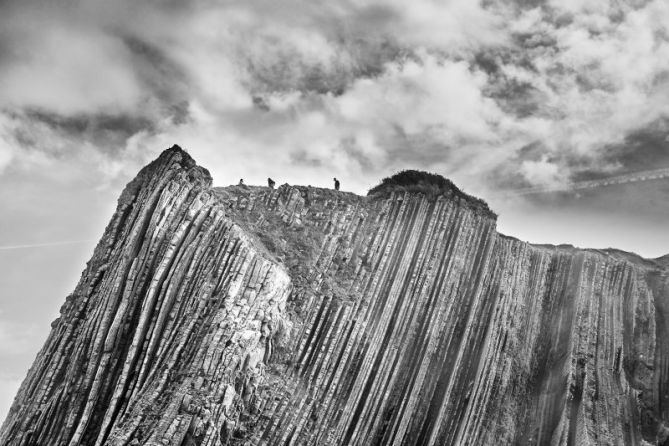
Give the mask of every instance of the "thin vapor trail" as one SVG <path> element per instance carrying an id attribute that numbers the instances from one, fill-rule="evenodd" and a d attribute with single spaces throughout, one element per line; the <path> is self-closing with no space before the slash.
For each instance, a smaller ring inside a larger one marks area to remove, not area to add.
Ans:
<path id="1" fill-rule="evenodd" d="M 32 248 L 37 248 L 54 246 L 69 245 L 76 244 L 85 243 L 93 241 L 92 239 L 87 239 L 85 240 L 77 240 L 61 241 L 45 243 L 31 244 L 16 245 L 0 246 L 0 250 L 10 250 Z"/>
<path id="2" fill-rule="evenodd" d="M 669 168 L 658 169 L 643 171 L 595 180 L 568 183 L 557 187 L 539 187 L 514 190 L 504 194 L 508 196 L 517 196 L 555 192 L 565 192 L 575 190 L 595 188 L 619 184 L 648 181 L 665 178 L 669 178 Z"/>

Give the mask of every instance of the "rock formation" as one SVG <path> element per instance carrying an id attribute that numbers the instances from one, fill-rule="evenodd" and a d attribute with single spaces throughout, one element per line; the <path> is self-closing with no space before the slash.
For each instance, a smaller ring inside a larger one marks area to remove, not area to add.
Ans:
<path id="1" fill-rule="evenodd" d="M 23 383 L 0 433 L 1 445 L 424 445 L 644 445 L 669 443 L 669 258 L 650 260 L 615 250 L 581 250 L 568 246 L 536 246 L 495 233 L 496 217 L 483 203 L 450 188 L 437 195 L 392 188 L 366 197 L 324 189 L 283 185 L 277 189 L 243 186 L 212 188 L 210 174 L 175 145 L 142 170 L 121 194 L 116 212 Z"/>

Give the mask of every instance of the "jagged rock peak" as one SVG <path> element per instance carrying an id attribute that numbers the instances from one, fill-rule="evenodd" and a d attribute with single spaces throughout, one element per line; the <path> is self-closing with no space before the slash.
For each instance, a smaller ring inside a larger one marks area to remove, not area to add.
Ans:
<path id="1" fill-rule="evenodd" d="M 212 181 L 211 175 L 207 169 L 198 165 L 194 159 L 183 149 L 179 145 L 175 144 L 164 151 L 152 162 L 145 167 L 140 173 L 146 170 L 148 174 L 154 174 L 159 173 L 166 166 L 177 165 L 182 169 L 189 172 L 194 180 L 202 181 L 203 184 L 210 186 Z"/>

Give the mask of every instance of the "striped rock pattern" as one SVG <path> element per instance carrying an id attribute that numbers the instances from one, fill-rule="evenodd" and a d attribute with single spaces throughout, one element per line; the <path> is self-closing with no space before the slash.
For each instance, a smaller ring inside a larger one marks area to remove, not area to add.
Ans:
<path id="1" fill-rule="evenodd" d="M 569 246 L 534 246 L 496 233 L 494 214 L 478 202 L 453 192 L 432 198 L 420 193 L 395 192 L 369 197 L 302 186 L 212 188 L 209 173 L 175 145 L 145 169 L 125 188 L 114 216 L 73 294 L 67 298 L 52 332 L 21 387 L 0 433 L 1 445 L 413 445 L 644 445 L 669 443 L 669 260 L 649 260 L 618 251 L 579 250 Z"/>

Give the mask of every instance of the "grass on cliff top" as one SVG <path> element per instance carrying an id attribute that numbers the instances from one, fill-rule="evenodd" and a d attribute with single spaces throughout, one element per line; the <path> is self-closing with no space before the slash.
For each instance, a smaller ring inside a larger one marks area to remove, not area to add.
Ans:
<path id="1" fill-rule="evenodd" d="M 393 192 L 412 192 L 425 194 L 428 198 L 433 199 L 439 196 L 454 197 L 459 198 L 470 204 L 475 208 L 486 212 L 495 215 L 490 209 L 485 201 L 467 194 L 461 190 L 451 181 L 440 175 L 418 170 L 404 170 L 390 177 L 384 178 L 381 183 L 369 190 L 367 196 L 373 196 L 384 197 L 388 196 Z"/>

